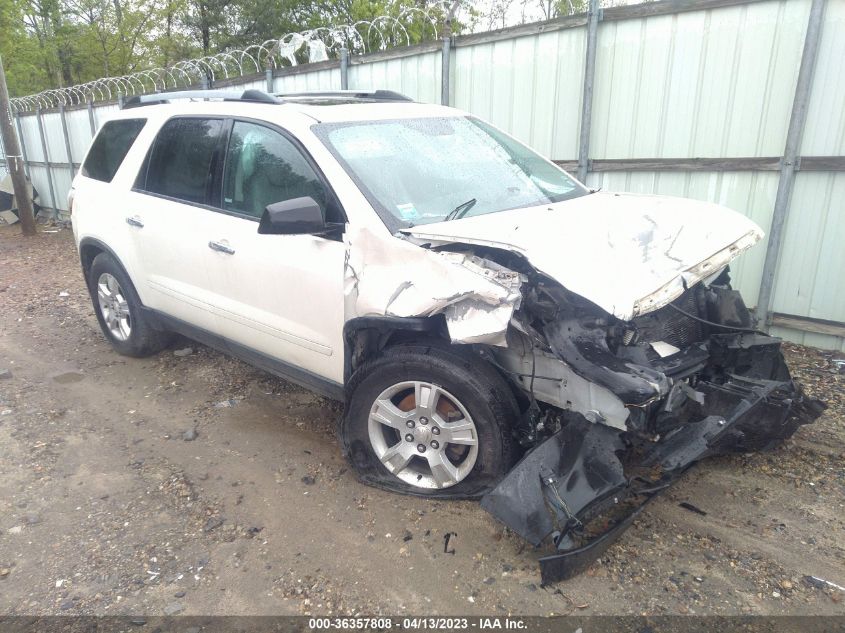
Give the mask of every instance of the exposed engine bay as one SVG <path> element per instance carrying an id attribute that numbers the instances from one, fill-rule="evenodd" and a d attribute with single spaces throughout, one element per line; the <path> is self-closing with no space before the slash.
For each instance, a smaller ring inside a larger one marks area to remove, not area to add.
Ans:
<path id="1" fill-rule="evenodd" d="M 481 502 L 482 507 L 533 545 L 551 544 L 553 552 L 541 559 L 542 580 L 546 584 L 572 576 L 594 561 L 631 523 L 644 506 L 696 462 L 714 454 L 765 449 L 792 435 L 800 425 L 813 422 L 825 408 L 822 402 L 805 396 L 792 380 L 780 349 L 780 340 L 757 330 L 739 292 L 731 287 L 728 263 L 760 241 L 763 232 L 749 219 L 717 205 L 660 197 L 594 194 L 563 206 L 515 211 L 414 228 L 398 233 L 404 267 L 396 266 L 396 252 L 388 254 L 365 232 L 350 238 L 346 294 L 347 319 L 363 316 L 440 319 L 442 335 L 486 358 L 510 382 L 523 414 L 513 430 L 526 455 Z M 577 220 L 588 229 L 570 230 Z"/>
<path id="2" fill-rule="evenodd" d="M 791 379 L 777 339 L 754 330 L 750 314 L 738 292 L 731 288 L 727 267 L 694 286 L 666 306 L 624 322 L 534 272 L 523 287 L 524 301 L 513 317 L 506 347 L 491 347 L 484 352 L 518 384 L 528 400 L 518 438 L 531 451 L 482 502 L 484 508 L 535 546 L 550 539 L 556 552 L 541 559 L 542 582 L 549 583 L 570 577 L 591 563 L 621 534 L 650 500 L 698 460 L 720 453 L 765 449 L 792 435 L 800 425 L 815 421 L 825 406 L 807 397 Z"/>

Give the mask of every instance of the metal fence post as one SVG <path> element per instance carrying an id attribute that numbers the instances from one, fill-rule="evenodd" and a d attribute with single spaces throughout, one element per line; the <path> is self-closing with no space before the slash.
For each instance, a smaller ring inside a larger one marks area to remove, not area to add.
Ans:
<path id="1" fill-rule="evenodd" d="M 118 99 L 117 97 L 119 109 L 123 109 L 125 104 L 125 97 L 122 92 L 118 92 Z"/>
<path id="2" fill-rule="evenodd" d="M 204 90 L 209 90 L 210 88 L 210 84 L 209 77 L 204 72 L 201 78 L 201 89 Z"/>
<path id="3" fill-rule="evenodd" d="M 450 106 L 450 65 L 451 39 L 450 35 L 442 38 L 442 54 L 441 85 L 441 105 Z"/>
<path id="4" fill-rule="evenodd" d="M 59 106 L 59 110 L 66 153 L 68 166 L 70 171 L 71 180 L 73 179 L 74 173 L 74 169 L 72 153 L 66 117 L 64 105 L 60 104 Z"/>
<path id="5" fill-rule="evenodd" d="M 22 126 L 19 112 L 15 112 L 16 125 L 18 137 L 26 175 L 31 181 L 29 161 L 28 162 L 25 138 L 22 132 Z"/>
<path id="6" fill-rule="evenodd" d="M 784 228 L 789 211 L 790 199 L 794 183 L 796 163 L 799 159 L 800 146 L 809 102 L 823 19 L 825 0 L 812 0 L 791 114 L 780 171 L 778 185 L 756 309 L 756 316 L 761 326 L 768 327 L 770 320 L 774 284 L 776 271 L 784 236 Z"/>
<path id="7" fill-rule="evenodd" d="M 42 120 L 41 109 L 37 107 L 35 116 L 36 116 L 44 161 L 48 182 L 54 218 L 58 220 L 58 215 L 59 211 L 56 200 L 55 191 L 50 163 L 47 143 Z"/>
<path id="8" fill-rule="evenodd" d="M 266 91 L 269 93 L 274 93 L 274 82 L 273 71 L 272 67 L 268 66 L 265 70 Z"/>
<path id="9" fill-rule="evenodd" d="M 90 128 L 92 139 L 96 133 L 96 126 L 94 112 L 93 103 L 93 99 L 89 98 L 86 103 L 87 107 Z"/>
<path id="10" fill-rule="evenodd" d="M 592 103 L 595 73 L 595 66 L 598 30 L 598 23 L 601 18 L 601 8 L 598 0 L 590 0 L 585 60 L 582 105 L 580 121 L 577 176 L 582 183 L 586 181 L 589 167 L 589 150 L 591 130 L 592 108 Z"/>
<path id="11" fill-rule="evenodd" d="M 340 52 L 340 74 L 341 90 L 348 90 L 348 79 L 349 57 L 349 50 L 345 47 L 341 47 Z"/>

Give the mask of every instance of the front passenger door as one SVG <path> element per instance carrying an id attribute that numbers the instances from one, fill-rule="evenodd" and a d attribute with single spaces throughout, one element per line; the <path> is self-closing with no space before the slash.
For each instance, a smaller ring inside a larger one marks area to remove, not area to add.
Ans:
<path id="1" fill-rule="evenodd" d="M 314 163 L 293 139 L 279 129 L 251 122 L 234 121 L 230 132 L 223 177 L 221 209 L 207 227 L 212 233 L 211 240 L 226 247 L 213 253 L 209 270 L 219 322 L 218 331 L 230 341 L 281 361 L 293 368 L 290 376 L 310 386 L 309 377 L 315 376 L 340 386 L 343 376 L 343 284 L 345 245 L 338 235 L 333 238 L 315 235 L 258 235 L 258 222 L 266 205 L 307 195 L 317 201 L 326 218 L 334 222 L 343 222 L 343 215 L 338 202 Z"/>

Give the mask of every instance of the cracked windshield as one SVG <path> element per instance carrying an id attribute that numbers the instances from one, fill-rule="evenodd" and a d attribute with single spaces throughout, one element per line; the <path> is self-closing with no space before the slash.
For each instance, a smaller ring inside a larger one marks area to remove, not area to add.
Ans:
<path id="1" fill-rule="evenodd" d="M 318 125 L 317 131 L 389 225 L 413 226 L 557 202 L 586 194 L 587 190 L 555 165 L 515 140 L 472 117 L 444 117 Z"/>

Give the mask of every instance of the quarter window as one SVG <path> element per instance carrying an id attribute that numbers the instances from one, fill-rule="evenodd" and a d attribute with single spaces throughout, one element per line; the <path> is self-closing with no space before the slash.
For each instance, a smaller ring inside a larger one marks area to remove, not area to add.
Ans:
<path id="1" fill-rule="evenodd" d="M 81 170 L 83 176 L 110 183 L 138 135 L 146 123 L 146 119 L 122 119 L 105 123 L 92 144 Z"/>
<path id="2" fill-rule="evenodd" d="M 225 210 L 253 217 L 260 218 L 266 206 L 274 203 L 307 196 L 312 198 L 318 203 L 325 219 L 327 199 L 325 187 L 297 147 L 280 133 L 262 126 L 244 122 L 236 121 L 231 134 L 226 162 L 223 191 L 223 206 Z"/>
<path id="3" fill-rule="evenodd" d="M 193 203 L 210 204 L 214 170 L 219 145 L 220 133 L 223 124 L 222 120 L 212 119 L 177 118 L 167 122 L 159 132 L 148 160 L 145 191 L 159 194 Z"/>

